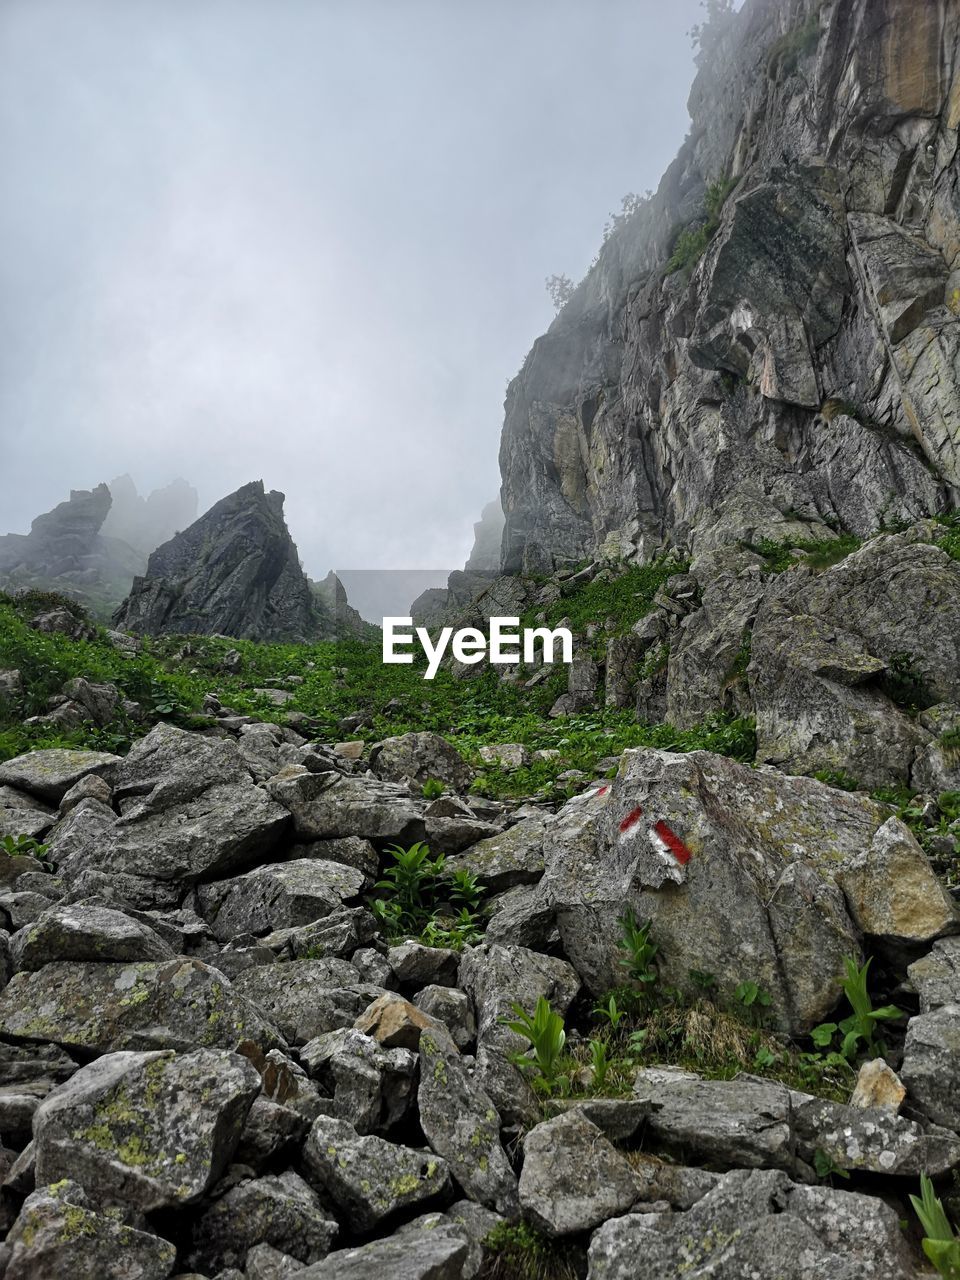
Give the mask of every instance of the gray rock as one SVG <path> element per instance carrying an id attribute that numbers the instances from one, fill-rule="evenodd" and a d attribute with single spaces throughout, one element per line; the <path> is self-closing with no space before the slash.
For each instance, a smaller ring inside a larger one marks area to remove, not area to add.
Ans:
<path id="1" fill-rule="evenodd" d="M 265 1243 L 256 1245 L 247 1252 L 245 1280 L 287 1280 L 291 1276 L 303 1275 L 304 1267 L 299 1261 L 275 1249 L 270 1245 Z"/>
<path id="2" fill-rule="evenodd" d="M 75 1183 L 66 1180 L 53 1187 L 44 1187 L 29 1195 L 7 1237 L 10 1252 L 4 1280 L 105 1280 L 167 1280 L 176 1260 L 176 1246 L 152 1234 L 126 1225 L 116 1215 L 99 1211 Z"/>
<path id="3" fill-rule="evenodd" d="M 317 606 L 283 517 L 284 495 L 274 490 L 266 494 L 262 481 L 254 481 L 221 500 L 195 522 L 151 553 L 145 575 L 135 578 L 129 595 L 114 616 L 115 627 L 142 635 L 179 634 L 219 634 L 257 640 L 304 641 L 332 632 L 330 623 Z"/>
<path id="4" fill-rule="evenodd" d="M 110 780 L 121 762 L 120 757 L 104 752 L 53 748 L 31 752 L 0 763 L 0 783 L 25 792 L 47 803 L 58 804 L 68 790 L 82 778 L 92 773 Z"/>
<path id="5" fill-rule="evenodd" d="M 545 817 L 537 816 L 523 821 L 494 836 L 474 844 L 464 852 L 448 860 L 448 869 L 469 871 L 475 874 L 488 892 L 498 893 L 518 885 L 535 884 L 542 876 L 544 867 L 543 854 L 543 833 Z"/>
<path id="6" fill-rule="evenodd" d="M 473 771 L 457 750 L 438 734 L 430 732 L 416 732 L 388 738 L 370 748 L 369 757 L 370 768 L 384 781 L 399 783 L 408 781 L 420 787 L 433 778 L 459 790 L 466 790 L 473 778 Z"/>
<path id="7" fill-rule="evenodd" d="M 335 957 L 346 958 L 376 938 L 379 930 L 378 922 L 371 912 L 361 906 L 334 911 L 323 918 L 302 926 L 278 929 L 264 937 L 263 944 L 279 954 L 298 959 Z"/>
<path id="8" fill-rule="evenodd" d="M 354 836 L 344 836 L 339 838 L 314 841 L 308 844 L 294 846 L 291 852 L 291 858 L 315 857 L 339 863 L 359 870 L 369 880 L 376 879 L 379 867 L 379 856 L 370 841 Z"/>
<path id="9" fill-rule="evenodd" d="M 894 1210 L 878 1198 L 821 1187 L 797 1186 L 783 1172 L 738 1170 L 727 1174 L 687 1212 L 635 1214 L 609 1220 L 593 1234 L 589 1251 L 588 1280 L 742 1280 L 746 1275 L 762 1280 L 808 1280 L 825 1276 L 833 1280 L 911 1280 L 916 1272 Z"/>
<path id="10" fill-rule="evenodd" d="M 545 844 L 547 870 L 538 890 L 539 902 L 554 908 L 564 951 L 588 987 L 598 995 L 623 981 L 618 919 L 629 906 L 639 920 L 651 920 L 661 980 L 685 990 L 692 969 L 714 973 L 722 990 L 732 991 L 748 972 L 771 996 L 770 1014 L 783 1029 L 801 1033 L 826 1018 L 839 999 L 844 956 L 858 953 L 860 929 L 890 942 L 929 940 L 955 929 L 955 914 L 926 857 L 906 827 L 866 796 L 839 791 L 813 780 L 749 768 L 703 751 L 680 755 L 643 749 L 625 753 L 615 782 L 570 801 L 546 827 Z"/>
<path id="11" fill-rule="evenodd" d="M 173 950 L 156 932 L 143 923 L 116 910 L 95 905 L 72 904 L 49 907 L 40 915 L 35 923 L 20 930 L 10 939 L 11 956 L 15 969 L 34 971 L 49 963 L 71 961 L 163 961 L 173 958 Z"/>
<path id="12" fill-rule="evenodd" d="M 607 1219 L 627 1212 L 636 1201 L 639 1193 L 638 1180 L 626 1159 L 581 1112 L 572 1111 L 536 1125 L 524 1138 L 524 1161 L 519 1183 L 520 1204 L 526 1217 L 551 1236 L 567 1236 L 590 1230 Z"/>
<path id="13" fill-rule="evenodd" d="M 380 842 L 409 844 L 425 835 L 420 807 L 406 788 L 383 782 L 333 773 L 296 772 L 291 767 L 280 771 L 268 784 L 270 795 L 292 814 L 296 835 L 309 840 L 337 838 L 352 836 Z"/>
<path id="14" fill-rule="evenodd" d="M 259 966 L 245 970 L 236 978 L 235 990 L 261 1010 L 291 1044 L 301 1045 L 338 1025 L 345 1025 L 338 1018 L 337 1009 L 341 1002 L 322 999 L 326 993 L 351 987 L 360 981 L 358 971 L 345 960 L 335 958 L 296 960 L 277 965 Z"/>
<path id="15" fill-rule="evenodd" d="M 412 941 L 407 941 L 389 948 L 386 958 L 397 982 L 401 987 L 417 990 L 429 985 L 456 986 L 459 961 L 458 953 L 446 948 L 432 947 Z"/>
<path id="16" fill-rule="evenodd" d="M 112 798 L 112 790 L 109 784 L 101 777 L 95 774 L 87 774 L 76 783 L 61 799 L 58 811 L 60 817 L 64 816 L 79 804 L 82 800 L 91 799 L 97 800 L 102 805 L 109 806 Z"/>
<path id="17" fill-rule="evenodd" d="M 245 1039 L 269 1048 L 282 1043 L 279 1033 L 263 1019 L 257 1008 L 234 989 L 223 974 L 195 959 L 180 957 L 164 962 L 101 963 L 97 962 L 64 962 L 49 964 L 36 972 L 18 973 L 0 994 L 0 1034 L 16 1041 L 47 1041 L 102 1053 L 170 1048 L 185 1052 L 202 1046 L 233 1049 Z"/>
<path id="18" fill-rule="evenodd" d="M 326 1256 L 338 1230 L 336 1221 L 331 1218 L 310 1186 L 292 1170 L 243 1182 L 229 1190 L 204 1211 L 193 1226 L 192 1264 L 214 1274 L 227 1267 L 247 1268 L 250 1252 L 258 1245 L 265 1244 L 305 1264 L 317 1262 Z"/>
<path id="19" fill-rule="evenodd" d="M 304 1148 L 303 1156 L 308 1175 L 320 1191 L 331 1200 L 352 1232 L 361 1233 L 372 1231 L 405 1210 L 450 1196 L 451 1185 L 449 1171 L 445 1161 L 429 1152 L 419 1151 L 371 1135 L 361 1136 L 348 1122 L 332 1117 L 318 1117 L 311 1129 Z"/>
<path id="20" fill-rule="evenodd" d="M 936 941 L 929 953 L 909 966 L 908 976 L 919 996 L 921 1014 L 927 1014 L 947 1004 L 960 1005 L 960 937 L 947 937 Z"/>
<path id="21" fill-rule="evenodd" d="M 428 985 L 417 993 L 413 1002 L 416 1007 L 433 1019 L 444 1024 L 458 1049 L 463 1053 L 476 1039 L 476 1023 L 469 997 L 463 992 L 455 988 L 438 985 Z"/>
<path id="22" fill-rule="evenodd" d="M 447 1161 L 454 1176 L 469 1198 L 509 1216 L 515 1216 L 517 1209 L 517 1181 L 500 1143 L 498 1115 L 490 1099 L 469 1076 L 451 1038 L 442 1030 L 426 1030 L 420 1037 L 420 1080 L 418 1098 L 421 1126 L 433 1151 Z"/>
<path id="23" fill-rule="evenodd" d="M 332 1109 L 335 1116 L 348 1122 L 361 1134 L 389 1130 L 406 1116 L 416 1096 L 417 1055 L 404 1048 L 385 1049 L 369 1036 L 351 1027 L 320 1035 L 301 1049 L 300 1057 L 312 1076 L 319 1080 L 332 1096 Z"/>
<path id="24" fill-rule="evenodd" d="M 182 1054 L 121 1052 L 107 1055 L 81 1069 L 40 1104 L 34 1122 L 38 1184 L 47 1184 L 69 1176 L 100 1203 L 131 1205 L 145 1212 L 195 1202 L 203 1196 L 225 1169 L 236 1148 L 247 1113 L 260 1088 L 260 1076 L 245 1057 L 217 1050 L 204 1049 Z"/>
<path id="25" fill-rule="evenodd" d="M 911 1019 L 908 1025 L 900 1074 L 911 1104 L 932 1121 L 955 1131 L 960 1130 L 960 1081 L 956 1069 L 956 1056 L 960 1048 L 960 1001 L 942 1005 Z"/>
<path id="26" fill-rule="evenodd" d="M 307 925 L 342 908 L 344 901 L 356 897 L 364 886 L 364 877 L 359 871 L 341 864 L 310 858 L 262 866 L 236 877 L 201 886 L 198 890 L 199 909 L 211 925 L 215 937 L 223 942 L 240 933 L 262 934 L 270 931 Z"/>
<path id="27" fill-rule="evenodd" d="M 463 1262 L 469 1249 L 465 1237 L 442 1234 L 429 1230 L 401 1233 L 354 1248 L 336 1251 L 323 1261 L 308 1268 L 300 1274 L 299 1280 L 368 1280 L 374 1276 L 389 1276 L 393 1280 L 461 1280 Z"/>
<path id="28" fill-rule="evenodd" d="M 83 677 L 77 677 L 65 682 L 62 693 L 81 706 L 89 719 L 99 726 L 108 726 L 116 715 L 121 695 L 116 686 L 110 683 L 95 683 Z"/>

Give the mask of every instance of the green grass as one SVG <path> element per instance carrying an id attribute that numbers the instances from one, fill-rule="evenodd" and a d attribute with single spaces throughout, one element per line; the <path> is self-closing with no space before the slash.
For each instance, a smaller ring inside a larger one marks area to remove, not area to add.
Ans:
<path id="1" fill-rule="evenodd" d="M 308 736 L 332 742 L 344 736 L 337 723 L 345 716 L 362 713 L 369 721 L 348 735 L 371 743 L 393 734 L 430 729 L 446 736 L 479 770 L 475 790 L 488 795 L 519 795 L 551 789 L 558 774 L 572 767 L 593 775 L 598 760 L 634 746 L 655 746 L 681 751 L 703 748 L 751 761 L 756 751 L 752 722 L 716 719 L 698 729 L 679 732 L 668 726 L 639 726 L 628 712 L 599 710 L 592 714 L 548 721 L 546 713 L 566 684 L 566 668 L 559 663 L 547 681 L 530 690 L 500 680 L 493 668 L 470 680 L 458 680 L 442 669 L 433 681 L 422 680 L 423 664 L 383 666 L 379 646 L 360 639 L 310 645 L 267 644 L 209 637 L 167 637 L 143 640 L 141 653 L 132 656 L 113 647 L 100 629 L 93 640 L 80 641 L 33 631 L 27 624 L 36 604 L 0 596 L 0 668 L 19 668 L 25 687 L 25 715 L 42 714 L 48 699 L 75 675 L 112 683 L 149 713 L 144 724 L 121 715 L 106 729 L 88 725 L 65 734 L 49 726 L 27 726 L 12 718 L 0 719 L 0 759 L 51 746 L 93 747 L 123 752 L 159 718 L 193 729 L 212 722 L 201 714 L 205 694 L 214 693 L 226 707 L 271 722 L 292 711 L 308 716 Z M 585 584 L 546 611 L 551 624 L 568 613 L 581 628 L 589 620 L 614 617 L 614 632 L 625 631 L 650 608 L 657 588 L 683 565 L 669 561 L 626 571 L 613 581 Z M 531 748 L 557 748 L 559 758 L 534 763 L 514 773 L 481 764 L 479 747 L 498 742 L 520 742 Z M 303 679 L 282 711 L 254 691 L 259 687 L 281 686 L 291 676 Z M 229 649 L 240 651 L 243 668 L 234 675 L 220 669 Z"/>
<path id="2" fill-rule="evenodd" d="M 610 576 L 599 575 L 599 579 L 579 585 L 543 610 L 546 625 L 555 626 L 564 618 L 569 618 L 573 632 L 581 632 L 592 623 L 602 627 L 607 619 L 612 619 L 613 625 L 606 635 L 622 635 L 651 610 L 657 592 L 671 576 L 687 572 L 690 562 L 667 556 L 646 565 L 610 571 Z M 521 621 L 522 626 L 545 625 L 535 622 L 532 610 Z"/>
<path id="3" fill-rule="evenodd" d="M 702 256 L 719 228 L 722 210 L 729 195 L 736 185 L 736 179 L 723 178 L 710 183 L 707 187 L 704 199 L 705 220 L 680 231 L 674 243 L 673 250 L 666 267 L 666 274 L 673 274 L 679 271 L 690 271 Z"/>

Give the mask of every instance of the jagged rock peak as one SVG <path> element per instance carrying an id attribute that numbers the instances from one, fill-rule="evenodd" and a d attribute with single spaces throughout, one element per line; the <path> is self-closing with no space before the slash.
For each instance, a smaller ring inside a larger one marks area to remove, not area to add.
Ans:
<path id="1" fill-rule="evenodd" d="M 253 481 L 216 503 L 207 513 L 152 553 L 144 576 L 135 579 L 131 593 L 116 615 L 117 626 L 141 634 L 221 634 L 256 640 L 300 640 L 316 638 L 325 628 L 283 516 L 284 495 L 277 491 L 266 492 L 262 481 Z"/>
<path id="2" fill-rule="evenodd" d="M 865 535 L 960 505 L 960 188 L 956 161 L 960 120 L 959 6 L 922 0 L 748 0 L 711 34 L 690 96 L 691 132 L 655 195 L 618 220 L 590 272 L 545 335 L 538 339 L 508 393 L 500 455 L 506 523 L 502 563 L 505 572 L 549 573 L 556 565 L 597 557 L 646 559 L 666 543 L 699 553 L 710 548 L 765 539 L 829 539 L 835 530 Z"/>

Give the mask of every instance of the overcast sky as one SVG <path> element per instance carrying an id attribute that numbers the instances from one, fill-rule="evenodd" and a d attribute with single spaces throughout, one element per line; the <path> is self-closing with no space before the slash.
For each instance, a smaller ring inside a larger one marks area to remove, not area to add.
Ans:
<path id="1" fill-rule="evenodd" d="M 202 509 L 251 478 L 287 493 L 286 517 L 308 572 L 317 577 L 331 567 L 457 567 L 466 558 L 481 506 L 498 492 L 497 454 L 505 385 L 553 314 L 543 279 L 556 271 L 580 279 L 599 246 L 604 222 L 624 193 L 654 187 L 687 132 L 686 98 L 694 70 L 687 31 L 701 14 L 694 0 L 0 0 L 0 531 L 26 532 L 32 517 L 79 489 L 130 471 L 142 492 L 181 474 L 198 486 Z"/>

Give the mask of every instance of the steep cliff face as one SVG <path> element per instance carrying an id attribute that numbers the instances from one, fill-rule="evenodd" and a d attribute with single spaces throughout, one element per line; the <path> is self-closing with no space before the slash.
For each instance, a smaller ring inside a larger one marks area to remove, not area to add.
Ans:
<path id="1" fill-rule="evenodd" d="M 222 634 L 256 640 L 302 640 L 316 637 L 324 628 L 325 620 L 316 604 L 283 517 L 284 494 L 265 491 L 262 481 L 255 481 L 221 500 L 196 522 L 150 554 L 146 575 L 138 578 L 116 616 L 116 625 L 140 634 Z"/>
<path id="2" fill-rule="evenodd" d="M 152 491 L 145 497 L 140 495 L 132 478 L 127 474 L 111 480 L 109 487 L 112 502 L 102 529 L 104 535 L 120 539 L 146 556 L 157 547 L 194 522 L 198 509 L 198 493 L 186 480 L 178 479 L 163 487 Z"/>
<path id="3" fill-rule="evenodd" d="M 529 356 L 508 391 L 500 456 L 505 526 L 501 564 L 506 573 L 543 572 L 586 557 L 647 558 L 666 544 L 696 553 L 730 544 L 829 538 L 838 530 L 864 535 L 956 507 L 960 501 L 960 176 L 956 158 L 960 117 L 959 5 L 938 0 L 750 0 L 715 36 L 690 94 L 693 128 L 653 199 L 614 228 L 589 275 Z"/>

